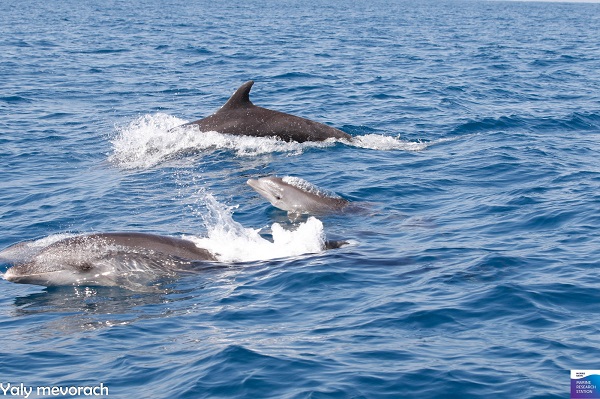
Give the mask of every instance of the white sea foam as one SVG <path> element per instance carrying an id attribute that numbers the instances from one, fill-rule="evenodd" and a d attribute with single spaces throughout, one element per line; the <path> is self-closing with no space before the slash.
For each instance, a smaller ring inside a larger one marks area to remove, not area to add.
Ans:
<path id="1" fill-rule="evenodd" d="M 308 148 L 320 148 L 332 146 L 339 142 L 356 147 L 379 150 L 421 151 L 427 148 L 431 143 L 405 141 L 395 137 L 373 134 L 355 136 L 351 143 L 344 140 L 329 139 L 322 142 L 286 142 L 280 139 L 271 137 L 260 137 L 240 136 L 210 132 L 199 133 L 194 127 L 178 127 L 188 121 L 163 113 L 142 115 L 124 126 L 117 126 L 115 135 L 111 140 L 112 152 L 108 160 L 125 169 L 148 168 L 187 152 L 197 153 L 209 150 L 222 149 L 231 150 L 238 156 L 253 156 L 262 154 L 279 152 L 284 153 L 299 154 Z"/>
<path id="2" fill-rule="evenodd" d="M 309 253 L 318 253 L 324 251 L 325 235 L 322 223 L 319 219 L 312 217 L 305 222 L 300 224 L 291 230 L 286 230 L 279 223 L 274 223 L 271 227 L 272 241 L 260 236 L 261 229 L 246 228 L 231 218 L 234 207 L 229 207 L 219 204 L 211 194 L 203 194 L 202 201 L 209 212 L 200 214 L 203 219 L 208 232 L 208 237 L 184 236 L 200 247 L 205 248 L 217 256 L 219 261 L 228 262 L 239 262 L 254 261 L 296 256 Z"/>
<path id="3" fill-rule="evenodd" d="M 224 149 L 233 151 L 239 156 L 252 156 L 261 154 L 278 152 L 291 153 L 301 153 L 305 147 L 323 147 L 333 145 L 333 142 L 307 143 L 286 142 L 276 138 L 264 137 L 238 136 L 213 132 L 206 132 L 200 133 L 193 127 L 178 127 L 187 121 L 165 114 L 159 113 L 140 117 L 125 126 L 116 127 L 117 135 L 111 140 L 113 151 L 108 160 L 124 168 L 147 168 L 185 152 L 198 152 L 217 149 Z"/>
<path id="4" fill-rule="evenodd" d="M 423 151 L 432 143 L 404 141 L 399 138 L 375 134 L 366 134 L 368 135 L 356 136 L 354 137 L 351 145 L 362 148 L 378 150 L 391 150 L 414 151 Z"/>

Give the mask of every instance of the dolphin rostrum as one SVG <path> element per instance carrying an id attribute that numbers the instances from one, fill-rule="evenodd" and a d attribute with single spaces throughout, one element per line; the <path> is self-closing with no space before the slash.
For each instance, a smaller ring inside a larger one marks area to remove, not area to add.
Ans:
<path id="1" fill-rule="evenodd" d="M 278 208 L 289 212 L 298 214 L 302 213 L 321 214 L 341 211 L 349 205 L 349 201 L 332 194 L 327 194 L 310 183 L 302 179 L 295 177 L 286 176 L 282 178 L 273 176 L 270 176 L 257 179 L 249 179 L 246 183 L 265 198 L 274 206 Z"/>
<path id="2" fill-rule="evenodd" d="M 175 272 L 191 270 L 201 262 L 209 262 L 216 261 L 215 256 L 205 249 L 196 246 L 192 241 L 159 235 L 140 233 L 99 233 L 65 238 L 46 246 L 37 247 L 28 243 L 17 244 L 0 252 L 0 257 L 15 264 L 6 271 L 3 278 L 11 282 L 49 286 L 74 285 L 93 285 L 137 287 L 162 277 L 172 276 Z"/>
<path id="3" fill-rule="evenodd" d="M 327 125 L 281 112 L 256 106 L 250 101 L 249 94 L 254 82 L 248 81 L 242 85 L 218 111 L 208 117 L 188 123 L 182 126 L 195 126 L 202 132 L 214 131 L 225 134 L 253 136 L 258 137 L 277 137 L 285 141 L 305 142 L 310 141 L 323 141 L 330 138 L 351 141 L 352 136 L 342 131 Z"/>

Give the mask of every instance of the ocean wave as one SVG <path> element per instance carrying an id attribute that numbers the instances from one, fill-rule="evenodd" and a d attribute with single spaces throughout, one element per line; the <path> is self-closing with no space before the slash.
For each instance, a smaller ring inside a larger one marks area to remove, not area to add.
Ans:
<path id="1" fill-rule="evenodd" d="M 16 95 L 12 95 L 14 96 L 4 96 L 0 97 L 0 101 L 10 104 L 25 103 L 32 103 L 33 101 L 34 100 L 28 98 Z"/>
<path id="2" fill-rule="evenodd" d="M 571 131 L 595 131 L 600 130 L 600 113 L 580 113 L 576 112 L 561 117 L 553 116 L 523 116 L 517 115 L 501 116 L 496 118 L 490 117 L 467 121 L 455 127 L 451 132 L 452 135 L 461 135 L 485 132 L 496 131 L 524 130 L 535 131 L 554 131 L 558 130 Z"/>

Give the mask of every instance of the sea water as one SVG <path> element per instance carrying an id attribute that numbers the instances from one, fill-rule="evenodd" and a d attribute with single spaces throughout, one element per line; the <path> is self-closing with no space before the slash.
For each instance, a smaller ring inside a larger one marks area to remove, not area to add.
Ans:
<path id="1" fill-rule="evenodd" d="M 5 396 L 64 397 L 98 396 L 116 398 L 564 398 L 570 393 L 569 369 L 599 369 L 600 215 L 600 4 L 481 1 L 244 1 L 45 2 L 28 0 L 0 3 L 0 248 L 27 241 L 42 245 L 74 234 L 119 231 L 145 232 L 187 238 L 220 254 L 223 266 L 169 280 L 159 291 L 144 292 L 120 287 L 41 287 L 0 281 L 0 384 Z M 288 143 L 268 138 L 239 137 L 172 128 L 214 113 L 243 82 L 255 80 L 250 97 L 255 104 L 329 124 L 354 136 L 353 142 Z M 362 206 L 362 212 L 292 218 L 272 206 L 244 183 L 247 179 L 268 175 L 297 177 Z M 350 246 L 322 251 L 323 240 L 347 240 Z"/>

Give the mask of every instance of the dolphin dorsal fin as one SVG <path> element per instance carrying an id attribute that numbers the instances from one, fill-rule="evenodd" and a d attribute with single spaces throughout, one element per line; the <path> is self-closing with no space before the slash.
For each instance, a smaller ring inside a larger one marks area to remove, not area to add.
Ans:
<path id="1" fill-rule="evenodd" d="M 237 90 L 223 106 L 222 109 L 229 108 L 236 108 L 245 106 L 252 105 L 252 103 L 249 98 L 249 94 L 252 87 L 255 81 L 250 80 L 239 87 Z"/>

